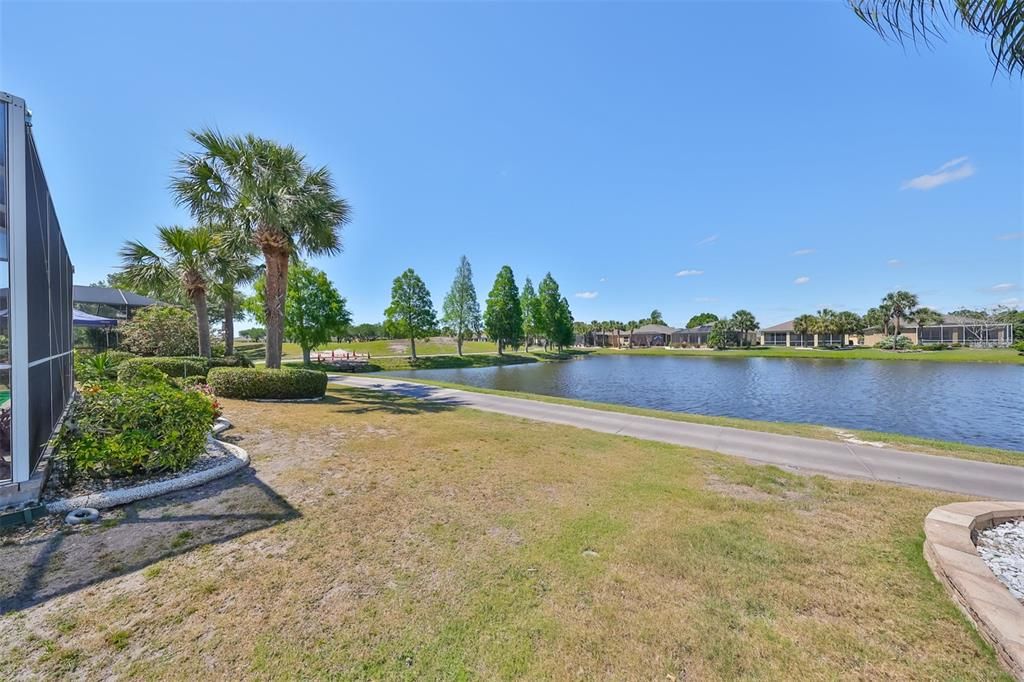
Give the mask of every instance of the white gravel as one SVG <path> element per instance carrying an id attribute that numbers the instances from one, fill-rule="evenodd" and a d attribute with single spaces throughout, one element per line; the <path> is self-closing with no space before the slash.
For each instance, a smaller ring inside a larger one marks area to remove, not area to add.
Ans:
<path id="1" fill-rule="evenodd" d="M 1020 602 L 1024 603 L 1024 519 L 1014 519 L 991 527 L 978 533 L 977 550 L 979 554 L 995 575 Z"/>

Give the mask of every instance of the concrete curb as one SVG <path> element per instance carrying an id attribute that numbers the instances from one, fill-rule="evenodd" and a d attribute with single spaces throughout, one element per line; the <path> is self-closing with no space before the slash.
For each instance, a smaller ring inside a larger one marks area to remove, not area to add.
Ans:
<path id="1" fill-rule="evenodd" d="M 925 519 L 924 556 L 938 579 L 942 582 L 960 609 L 974 624 L 979 632 L 994 648 L 1000 660 L 1017 680 L 1024 681 L 1024 607 L 995 576 L 975 550 L 974 533 L 1009 519 L 1024 517 L 1024 502 L 1002 501 L 981 501 L 946 505 L 932 510 Z"/>
<path id="2" fill-rule="evenodd" d="M 231 427 L 231 423 L 225 419 L 218 417 L 207 439 L 207 446 L 222 447 L 234 456 L 223 464 L 204 470 L 148 484 L 61 499 L 49 503 L 45 506 L 49 513 L 65 513 L 75 509 L 86 507 L 96 509 L 104 509 L 197 486 L 230 474 L 248 465 L 250 458 L 245 450 L 235 445 L 217 440 L 216 436 Z"/>

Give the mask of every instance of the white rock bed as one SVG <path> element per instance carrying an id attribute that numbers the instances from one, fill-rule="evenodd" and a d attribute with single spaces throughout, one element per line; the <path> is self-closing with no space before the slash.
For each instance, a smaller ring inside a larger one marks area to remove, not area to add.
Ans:
<path id="1" fill-rule="evenodd" d="M 1015 598 L 1024 603 L 1024 519 L 1017 519 L 1002 523 L 979 532 L 976 545 L 978 553 L 999 580 L 1006 585 Z"/>

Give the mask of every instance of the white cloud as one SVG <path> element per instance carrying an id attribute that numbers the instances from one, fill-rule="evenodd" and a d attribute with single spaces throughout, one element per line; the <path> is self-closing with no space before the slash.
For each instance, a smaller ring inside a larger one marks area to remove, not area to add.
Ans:
<path id="1" fill-rule="evenodd" d="M 810 282 L 810 277 L 806 276 L 800 276 L 795 279 L 793 283 L 796 285 L 802 285 Z"/>
<path id="2" fill-rule="evenodd" d="M 886 262 L 889 267 L 900 267 L 904 264 L 902 260 L 893 258 L 888 260 Z"/>
<path id="3" fill-rule="evenodd" d="M 603 283 L 607 281 L 607 278 L 605 277 L 601 277 L 599 280 L 600 283 Z"/>
<path id="4" fill-rule="evenodd" d="M 812 248 L 802 248 L 804 249 L 799 249 L 791 253 L 792 256 L 803 256 L 813 254 L 816 250 Z"/>
<path id="5" fill-rule="evenodd" d="M 719 239 L 719 235 L 715 234 L 707 237 L 697 242 L 698 246 L 711 244 L 715 242 Z"/>
<path id="6" fill-rule="evenodd" d="M 593 299 L 598 297 L 598 291 L 583 291 L 575 293 L 575 297 L 585 299 Z"/>
<path id="7" fill-rule="evenodd" d="M 1001 292 L 1015 290 L 1017 287 L 1017 285 L 1012 283 L 1001 283 L 995 285 L 991 287 L 991 291 L 996 292 Z"/>
<path id="8" fill-rule="evenodd" d="M 677 277 L 681 277 L 698 276 L 704 274 L 704 270 L 690 269 L 684 269 L 679 271 L 674 275 Z"/>
<path id="9" fill-rule="evenodd" d="M 998 240 L 1003 240 L 1001 241 L 1024 239 L 1024 231 L 1015 231 L 1017 232 L 1012 232 L 1001 234 L 995 237 Z"/>
<path id="10" fill-rule="evenodd" d="M 975 172 L 975 167 L 971 164 L 966 156 L 962 156 L 944 163 L 933 172 L 916 177 L 904 182 L 900 189 L 913 189 L 927 191 L 948 183 L 965 179 L 972 176 Z"/>

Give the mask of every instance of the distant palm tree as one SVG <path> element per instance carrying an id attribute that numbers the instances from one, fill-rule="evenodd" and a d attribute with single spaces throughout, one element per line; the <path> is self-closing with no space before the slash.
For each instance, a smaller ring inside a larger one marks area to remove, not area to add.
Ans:
<path id="1" fill-rule="evenodd" d="M 900 321 L 914 318 L 919 301 L 917 296 L 907 291 L 900 290 L 889 293 L 883 298 L 879 307 L 887 319 L 892 323 L 894 331 L 893 335 L 894 339 L 900 335 Z"/>
<path id="2" fill-rule="evenodd" d="M 197 321 L 199 354 L 206 357 L 210 357 L 210 335 L 208 305 L 208 295 L 220 241 L 215 231 L 207 226 L 188 228 L 171 226 L 158 228 L 161 255 L 138 241 L 127 241 L 119 252 L 124 280 L 133 286 L 151 290 L 167 287 L 176 282 L 194 306 Z"/>
<path id="3" fill-rule="evenodd" d="M 733 328 L 740 334 L 742 344 L 749 346 L 749 333 L 758 330 L 758 323 L 752 312 L 742 309 L 735 312 L 731 319 Z"/>
<path id="4" fill-rule="evenodd" d="M 289 260 L 301 254 L 333 254 L 341 250 L 340 229 L 350 218 L 349 205 L 337 195 L 327 167 L 312 168 L 307 165 L 304 156 L 292 147 L 252 135 L 227 137 L 208 129 L 190 134 L 200 148 L 200 152 L 183 154 L 178 161 L 178 172 L 170 184 L 176 199 L 202 221 L 226 222 L 231 225 L 237 242 L 250 244 L 262 253 L 266 270 L 265 316 L 266 320 L 266 367 L 280 368 L 284 324 L 284 308 Z"/>
<path id="5" fill-rule="evenodd" d="M 796 317 L 793 321 L 793 328 L 795 333 L 803 335 L 812 334 L 814 333 L 818 326 L 818 319 L 813 315 L 805 314 Z"/>
<path id="6" fill-rule="evenodd" d="M 224 328 L 225 356 L 234 355 L 234 320 L 238 311 L 237 304 L 241 294 L 236 289 L 240 286 L 253 282 L 263 269 L 253 264 L 251 253 L 247 250 L 240 251 L 230 242 L 222 242 L 214 261 L 213 282 L 210 288 L 222 304 L 224 313 Z"/>
<path id="7" fill-rule="evenodd" d="M 849 4 L 858 17 L 870 26 L 884 38 L 902 43 L 906 40 L 928 44 L 935 38 L 942 38 L 942 25 L 959 24 L 968 30 L 985 36 L 988 40 L 988 48 L 996 69 L 1005 69 L 1008 74 L 1024 73 L 1024 7 L 1019 0 L 849 0 Z"/>
<path id="8" fill-rule="evenodd" d="M 943 314 L 936 310 L 926 307 L 919 307 L 914 314 L 914 321 L 920 326 L 940 325 L 945 320 Z"/>

